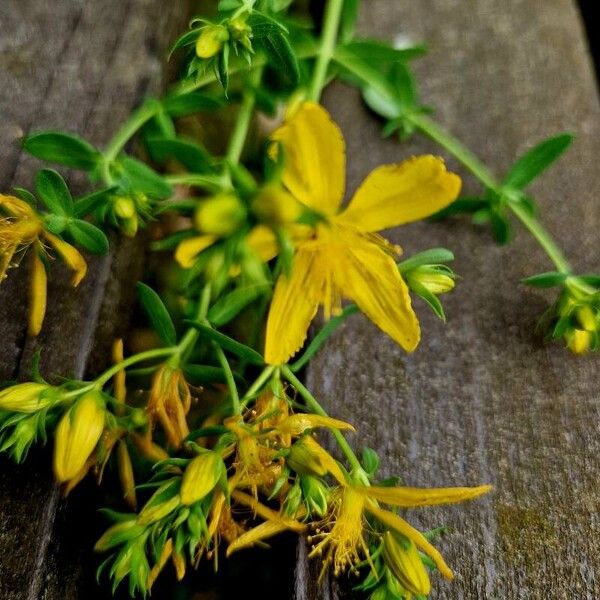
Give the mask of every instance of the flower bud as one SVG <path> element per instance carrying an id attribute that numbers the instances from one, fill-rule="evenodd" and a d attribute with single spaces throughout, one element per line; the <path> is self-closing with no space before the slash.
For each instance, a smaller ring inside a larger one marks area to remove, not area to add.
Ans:
<path id="1" fill-rule="evenodd" d="M 128 219 L 136 214 L 136 208 L 135 203 L 131 197 L 125 196 L 118 196 L 113 199 L 113 209 L 116 216 L 122 219 Z"/>
<path id="2" fill-rule="evenodd" d="M 433 294 L 440 295 L 451 291 L 455 286 L 455 282 L 453 278 L 449 273 L 425 266 L 426 267 L 418 267 L 407 274 L 407 278 L 415 281 Z"/>
<path id="3" fill-rule="evenodd" d="M 583 305 L 578 308 L 576 312 L 576 318 L 578 322 L 582 329 L 588 332 L 593 332 L 599 329 L 599 324 L 597 316 L 593 308 L 588 305 Z"/>
<path id="4" fill-rule="evenodd" d="M 309 511 L 322 517 L 327 511 L 328 502 L 327 501 L 327 489 L 324 483 L 320 480 L 311 476 L 301 476 L 301 486 L 305 502 Z"/>
<path id="5" fill-rule="evenodd" d="M 105 425 L 105 406 L 101 391 L 93 390 L 84 394 L 62 418 L 56 430 L 56 434 L 54 453 L 54 470 L 57 480 L 62 483 L 68 481 L 76 476 L 84 466 L 97 444 L 99 440 Z"/>
<path id="6" fill-rule="evenodd" d="M 119 522 L 107 529 L 94 546 L 94 550 L 98 552 L 104 552 L 122 544 L 135 538 L 142 534 L 146 530 L 144 526 L 137 524 L 135 519 Z"/>
<path id="7" fill-rule="evenodd" d="M 588 331 L 580 329 L 572 329 L 565 332 L 565 337 L 567 348 L 576 354 L 584 354 L 591 348 L 593 340 L 593 334 Z"/>
<path id="8" fill-rule="evenodd" d="M 223 474 L 225 468 L 221 457 L 215 452 L 206 452 L 198 456 L 191 461 L 185 470 L 182 481 L 180 493 L 182 505 L 190 505 L 201 500 L 209 494 L 214 488 Z"/>
<path id="9" fill-rule="evenodd" d="M 202 31 L 196 43 L 196 53 L 199 58 L 206 59 L 211 58 L 220 52 L 223 46 L 223 43 L 228 40 L 229 36 L 227 29 L 218 25 L 208 25 L 202 29 Z"/>
<path id="10" fill-rule="evenodd" d="M 52 388 L 48 385 L 31 382 L 14 385 L 0 391 L 0 410 L 9 412 L 28 413 L 36 412 L 49 406 L 54 400 L 51 394 L 44 393 Z"/>
<path id="11" fill-rule="evenodd" d="M 428 595 L 431 589 L 430 579 L 415 544 L 410 540 L 401 540 L 394 534 L 388 531 L 384 535 L 383 555 L 385 563 L 396 578 L 407 591 L 418 596 Z"/>
<path id="12" fill-rule="evenodd" d="M 302 489 L 297 483 L 290 487 L 286 495 L 283 505 L 283 514 L 287 516 L 291 517 L 295 516 L 302 500 Z"/>
<path id="13" fill-rule="evenodd" d="M 164 491 L 165 485 L 157 491 L 143 508 L 137 518 L 137 523 L 144 526 L 152 524 L 159 521 L 179 507 L 181 503 L 180 496 L 176 494 L 163 501 L 161 501 L 160 493 Z"/>
<path id="14" fill-rule="evenodd" d="M 229 193 L 222 193 L 214 196 L 204 201 L 198 206 L 195 216 L 195 222 L 198 229 L 204 233 L 220 236 L 226 236 L 236 231 L 243 222 L 246 216 L 246 212 L 244 206 L 236 195 Z"/>
<path id="15" fill-rule="evenodd" d="M 300 474 L 307 475 L 312 475 L 320 477 L 324 476 L 328 471 L 327 467 L 322 460 L 319 454 L 315 453 L 302 439 L 293 444 L 286 459 L 287 465 L 294 471 Z"/>

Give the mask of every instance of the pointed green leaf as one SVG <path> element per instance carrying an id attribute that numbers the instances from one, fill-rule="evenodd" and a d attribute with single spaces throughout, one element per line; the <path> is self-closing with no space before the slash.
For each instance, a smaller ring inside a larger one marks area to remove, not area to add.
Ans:
<path id="1" fill-rule="evenodd" d="M 69 190 L 62 176 L 56 171 L 49 169 L 43 169 L 37 173 L 35 183 L 36 190 L 40 198 L 49 210 L 53 213 L 59 215 L 70 215 L 73 207 L 73 201 Z"/>
<path id="2" fill-rule="evenodd" d="M 564 133 L 545 140 L 540 143 L 527 152 L 521 157 L 517 161 L 509 171 L 505 178 L 504 185 L 518 189 L 523 189 L 528 185 L 563 154 L 571 144 L 574 138 L 573 135 Z"/>
<path id="3" fill-rule="evenodd" d="M 104 232 L 94 225 L 84 220 L 78 219 L 73 219 L 68 222 L 67 229 L 69 233 L 77 243 L 91 253 L 101 255 L 107 253 L 109 248 L 109 242 Z"/>
<path id="4" fill-rule="evenodd" d="M 522 279 L 521 283 L 529 286 L 541 288 L 550 288 L 562 285 L 568 276 L 567 274 L 554 271 L 538 274 Z"/>
<path id="5" fill-rule="evenodd" d="M 140 302 L 150 321 L 154 329 L 164 343 L 170 346 L 174 346 L 177 341 L 176 331 L 172 320 L 165 306 L 157 293 L 147 285 L 139 281 L 136 286 L 138 295 Z"/>
<path id="6" fill-rule="evenodd" d="M 25 138 L 23 145 L 24 150 L 37 158 L 69 167 L 89 171 L 95 168 L 101 158 L 101 153 L 85 140 L 75 136 L 59 132 L 48 131 L 33 134 Z"/>
<path id="7" fill-rule="evenodd" d="M 226 295 L 214 304 L 210 309 L 207 316 L 209 321 L 216 327 L 221 327 L 233 319 L 247 306 L 271 288 L 268 286 L 258 284 L 239 288 Z"/>
<path id="8" fill-rule="evenodd" d="M 212 158 L 206 149 L 197 142 L 183 139 L 172 139 L 161 137 L 147 139 L 147 144 L 154 159 L 158 162 L 162 163 L 170 158 L 174 159 L 192 173 L 205 173 L 211 170 L 212 162 Z"/>
<path id="9" fill-rule="evenodd" d="M 252 364 L 259 365 L 264 365 L 264 359 L 260 354 L 251 348 L 234 340 L 231 338 L 215 330 L 210 327 L 193 321 L 191 325 L 201 332 L 202 335 L 215 342 L 225 350 L 230 352 Z"/>

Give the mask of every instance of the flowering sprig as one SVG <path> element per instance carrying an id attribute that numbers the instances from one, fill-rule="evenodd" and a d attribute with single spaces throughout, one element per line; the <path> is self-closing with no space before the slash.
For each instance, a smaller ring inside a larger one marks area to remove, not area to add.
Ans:
<path id="1" fill-rule="evenodd" d="M 0 245 L 2 273 L 32 245 L 34 260 L 30 333 L 36 336 L 41 326 L 41 290 L 46 280 L 47 244 L 82 278 L 85 262 L 71 242 L 92 253 L 108 251 L 108 232 L 134 237 L 143 227 L 152 230 L 152 248 L 167 266 L 167 276 L 154 268 L 136 290 L 153 342 L 127 356 L 121 339 L 114 344 L 112 365 L 91 381 L 65 379 L 57 386 L 36 375 L 33 382 L 11 384 L 0 392 L 0 448 L 21 462 L 31 445 L 52 440 L 54 474 L 66 494 L 91 472 L 100 482 L 105 468 L 115 468 L 122 487 L 122 504 L 104 511 L 112 524 L 97 542 L 96 551 L 108 554 L 98 572 L 109 574 L 114 589 L 126 581 L 131 595 L 147 596 L 169 561 L 180 579 L 203 559 L 213 560 L 261 543 L 284 530 L 306 534 L 323 573 L 360 572 L 371 598 L 427 596 L 431 570 L 451 579 L 452 572 L 429 538 L 404 520 L 404 509 L 464 501 L 488 493 L 490 486 L 420 489 L 379 479 L 379 457 L 367 448 L 359 459 L 348 439 L 355 427 L 329 415 L 298 375 L 347 316 L 360 311 L 407 352 L 416 349 L 422 331 L 411 298 L 419 295 L 441 319 L 446 319 L 439 296 L 454 289 L 456 276 L 446 264 L 454 258 L 449 250 L 437 248 L 401 258 L 402 250 L 379 235 L 378 231 L 424 218 L 453 205 L 462 184 L 437 156 L 418 156 L 373 170 L 344 208 L 345 151 L 342 133 L 318 100 L 342 55 L 377 56 L 382 65 L 403 63 L 422 52 L 420 48 L 398 51 L 377 42 L 356 40 L 353 32 L 358 2 L 328 1 L 320 37 L 291 15 L 290 0 L 221 0 L 213 16 L 194 19 L 172 49 L 183 54 L 183 76 L 163 98 L 145 100 L 102 149 L 74 135 L 49 130 L 25 138 L 24 149 L 42 160 L 85 172 L 96 191 L 74 201 L 59 173 L 45 168 L 36 178 L 36 198 L 21 189 L 1 198 Z M 224 107 L 237 114 L 224 150 L 199 134 L 201 118 Z M 595 302 L 583 294 L 594 282 L 570 278 L 574 302 L 560 307 L 588 333 Z M 322 305 L 325 320 L 301 353 L 311 323 Z M 254 131 L 258 111 L 278 122 L 267 130 Z M 317 434 L 329 430 L 339 451 L 320 445 Z"/>

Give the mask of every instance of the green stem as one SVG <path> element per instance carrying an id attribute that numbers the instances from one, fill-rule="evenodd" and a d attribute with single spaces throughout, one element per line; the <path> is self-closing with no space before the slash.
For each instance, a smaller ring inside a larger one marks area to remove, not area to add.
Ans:
<path id="1" fill-rule="evenodd" d="M 295 388 L 305 401 L 308 407 L 316 414 L 323 416 L 329 416 L 316 399 L 295 375 L 287 365 L 281 367 L 281 371 L 284 376 Z M 332 429 L 331 431 L 343 453 L 352 467 L 352 471 L 359 473 L 363 470 L 359 460 L 348 442 L 342 433 L 336 429 Z"/>
<path id="2" fill-rule="evenodd" d="M 251 122 L 256 100 L 256 88 L 259 86 L 263 70 L 261 66 L 250 74 L 249 80 L 244 92 L 241 105 L 237 117 L 237 121 L 231 136 L 226 156 L 226 158 L 230 163 L 237 164 L 240 159 L 246 139 Z"/>
<path id="3" fill-rule="evenodd" d="M 152 349 L 141 353 L 135 354 L 120 362 L 114 365 L 106 371 L 93 382 L 97 386 L 102 387 L 118 372 L 136 363 L 172 355 L 177 352 L 177 346 L 172 347 Z"/>
<path id="4" fill-rule="evenodd" d="M 274 371 L 275 367 L 271 366 L 267 366 L 261 373 L 258 377 L 246 392 L 243 397 L 240 404 L 241 409 L 245 407 L 248 403 L 260 390 L 268 380 Z"/>
<path id="5" fill-rule="evenodd" d="M 198 338 L 199 332 L 196 328 L 190 327 L 184 335 L 176 348 L 173 358 L 178 364 L 188 351 L 192 349 Z M 196 320 L 203 321 L 207 315 L 210 303 L 211 292 L 211 288 L 210 284 L 206 284 L 202 290 L 197 309 Z"/>
<path id="6" fill-rule="evenodd" d="M 114 136 L 107 147 L 104 152 L 104 158 L 107 163 L 114 161 L 118 155 L 131 138 L 152 118 L 157 114 L 159 104 L 155 102 L 145 102 L 138 110 L 134 111 L 131 115 Z"/>
<path id="7" fill-rule="evenodd" d="M 571 273 L 571 267 L 561 250 L 554 241 L 548 232 L 544 229 L 536 218 L 524 207 L 520 204 L 516 203 L 509 203 L 509 207 L 521 222 L 535 238 L 557 268 L 559 272 L 567 274 Z"/>
<path id="8" fill-rule="evenodd" d="M 418 130 L 441 146 L 452 155 L 480 181 L 485 187 L 490 189 L 501 197 L 505 196 L 505 191 L 502 186 L 487 167 L 469 150 L 457 139 L 428 117 L 421 114 L 414 114 L 406 117 Z M 571 268 L 566 258 L 549 233 L 533 215 L 529 212 L 519 202 L 507 201 L 506 205 L 534 237 L 560 272 L 567 274 L 571 272 Z"/>
<path id="9" fill-rule="evenodd" d="M 325 83 L 328 68 L 331 60 L 334 54 L 344 1 L 342 0 L 329 0 L 326 7 L 320 46 L 311 84 L 310 93 L 309 97 L 314 101 L 318 101 Z"/>

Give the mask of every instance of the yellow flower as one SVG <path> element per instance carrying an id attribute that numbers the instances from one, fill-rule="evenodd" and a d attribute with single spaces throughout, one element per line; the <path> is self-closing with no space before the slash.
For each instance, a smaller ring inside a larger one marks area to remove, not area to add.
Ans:
<path id="1" fill-rule="evenodd" d="M 196 42 L 196 53 L 199 58 L 206 59 L 211 58 L 220 52 L 223 46 L 223 43 L 228 40 L 229 36 L 227 29 L 225 27 L 218 25 L 209 25 L 204 27 Z"/>
<path id="2" fill-rule="evenodd" d="M 384 165 L 374 170 L 359 187 L 348 207 L 339 211 L 344 194 L 345 166 L 345 147 L 341 132 L 320 105 L 307 101 L 273 136 L 272 157 L 282 150 L 285 160 L 282 181 L 292 195 L 307 208 L 320 214 L 324 220 L 316 226 L 313 237 L 296 240 L 296 251 L 290 276 L 281 275 L 277 282 L 267 323 L 265 358 L 269 364 L 283 364 L 303 345 L 310 322 L 322 304 L 326 318 L 341 311 L 342 298 L 350 298 L 378 326 L 408 351 L 414 350 L 420 338 L 419 324 L 411 305 L 408 289 L 399 273 L 394 260 L 399 251 L 375 232 L 424 218 L 447 206 L 457 197 L 461 185 L 459 177 L 446 171 L 443 161 L 433 156 L 415 157 L 400 164 Z"/>
<path id="3" fill-rule="evenodd" d="M 97 444 L 102 434 L 105 424 L 105 408 L 102 394 L 96 389 L 83 395 L 62 418 L 56 430 L 56 436 L 54 452 L 54 470 L 57 480 L 62 483 L 74 479 L 85 466 L 87 461 Z"/>
<path id="4" fill-rule="evenodd" d="M 47 253 L 43 241 L 48 242 L 56 251 L 67 266 L 75 272 L 72 283 L 75 288 L 87 273 L 87 266 L 81 254 L 72 246 L 44 229 L 42 221 L 33 209 L 26 202 L 15 197 L 0 194 L 0 215 L 4 213 L 4 217 L 0 216 L 0 283 L 6 276 L 6 272 L 15 260 L 15 256 L 22 254 L 33 244 L 35 249 L 32 255 L 32 275 L 30 287 L 29 335 L 37 336 L 41 330 L 46 308 L 47 282 L 46 268 L 41 257 Z"/>
<path id="5" fill-rule="evenodd" d="M 318 528 L 327 530 L 311 537 L 312 541 L 316 541 L 309 556 L 321 556 L 325 553 L 321 577 L 332 562 L 336 575 L 358 563 L 361 555 L 369 559 L 369 553 L 363 535 L 367 514 L 373 517 L 388 530 L 401 534 L 432 559 L 442 574 L 450 580 L 454 576 L 438 551 L 422 534 L 396 513 L 380 508 L 379 502 L 402 508 L 408 508 L 455 503 L 475 498 L 490 491 L 491 486 L 485 485 L 477 487 L 439 488 L 384 487 L 352 485 L 342 486 L 332 500 L 333 511 Z"/>
<path id="6" fill-rule="evenodd" d="M 154 377 L 146 410 L 152 424 L 158 420 L 166 434 L 169 444 L 175 448 L 179 447 L 184 439 L 189 433 L 186 417 L 191 405 L 191 393 L 189 387 L 181 370 L 173 368 L 164 363 L 157 371 Z"/>

